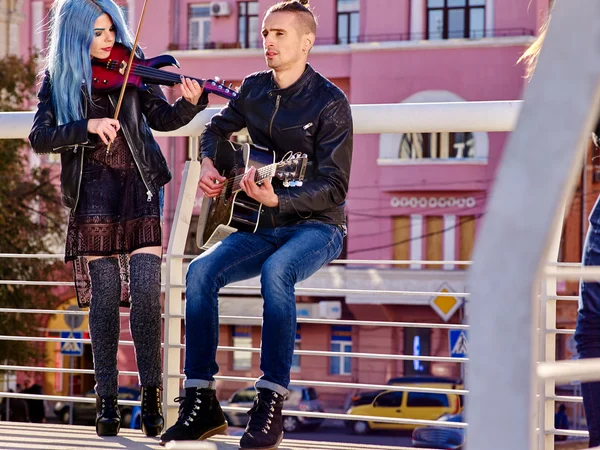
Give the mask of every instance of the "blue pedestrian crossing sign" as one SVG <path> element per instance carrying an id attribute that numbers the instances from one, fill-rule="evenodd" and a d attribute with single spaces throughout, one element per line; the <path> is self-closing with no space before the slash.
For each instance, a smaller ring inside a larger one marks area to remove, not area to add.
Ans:
<path id="1" fill-rule="evenodd" d="M 466 358 L 468 354 L 468 330 L 449 330 L 449 342 L 450 356 L 458 358 Z"/>
<path id="2" fill-rule="evenodd" d="M 61 352 L 63 355 L 76 356 L 81 356 L 83 352 L 83 342 L 61 341 Z M 61 339 L 83 339 L 83 333 L 74 331 L 61 331 Z"/>

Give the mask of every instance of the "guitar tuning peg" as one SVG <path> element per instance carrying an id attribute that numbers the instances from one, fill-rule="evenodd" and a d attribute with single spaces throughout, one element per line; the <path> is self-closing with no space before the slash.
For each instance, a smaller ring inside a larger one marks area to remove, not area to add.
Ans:
<path id="1" fill-rule="evenodd" d="M 233 84 L 231 82 L 228 87 L 230 88 L 228 89 L 232 89 L 233 88 Z"/>
<path id="2" fill-rule="evenodd" d="M 283 182 L 283 186 L 287 188 L 288 187 L 290 187 L 290 184 L 288 180 L 286 178 Z"/>
<path id="3" fill-rule="evenodd" d="M 296 181 L 295 184 L 296 187 L 301 187 L 303 184 L 303 182 L 301 181 Z"/>
<path id="4" fill-rule="evenodd" d="M 214 77 L 214 81 L 219 82 L 220 82 L 220 77 L 216 76 Z"/>
<path id="5" fill-rule="evenodd" d="M 296 182 L 297 181 L 290 181 L 289 183 L 290 187 L 295 187 L 297 185 Z"/>

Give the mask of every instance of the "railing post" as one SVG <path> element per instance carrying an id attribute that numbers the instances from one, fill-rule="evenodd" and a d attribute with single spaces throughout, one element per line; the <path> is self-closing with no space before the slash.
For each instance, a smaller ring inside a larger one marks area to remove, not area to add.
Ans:
<path id="1" fill-rule="evenodd" d="M 557 285 L 557 278 L 553 276 L 542 276 L 540 300 L 539 340 L 540 350 L 539 354 L 541 362 L 554 362 L 556 358 L 556 334 L 548 331 L 556 329 Z M 554 450 L 554 422 L 555 402 L 552 398 L 556 394 L 555 387 L 555 379 L 541 379 L 539 383 L 539 404 L 538 408 L 539 430 L 538 450 Z M 563 221 L 559 221 L 555 228 L 547 260 L 551 262 L 558 262 L 558 256 L 563 225 Z M 562 216 L 564 218 L 564 206 Z"/>
<path id="2" fill-rule="evenodd" d="M 526 88 L 521 115 L 505 149 L 475 248 L 468 283 L 472 295 L 467 306 L 470 329 L 467 418 L 469 423 L 468 440 L 470 449 L 502 450 L 531 450 L 539 443 L 534 429 L 539 425 L 535 415 L 539 405 L 535 395 L 539 393 L 536 366 L 539 354 L 537 326 L 540 322 L 537 295 L 541 276 L 547 264 L 549 251 L 556 226 L 562 222 L 562 205 L 572 194 L 584 151 L 600 110 L 600 61 L 598 48 L 588 44 L 600 41 L 600 3 L 596 0 L 581 0 L 577 2 L 555 2 L 552 19 L 534 76 Z M 542 160 L 553 161 L 548 165 L 540 166 Z"/>
<path id="3" fill-rule="evenodd" d="M 195 155 L 196 159 L 186 162 L 183 173 L 179 196 L 168 245 L 166 259 L 164 343 L 163 399 L 166 423 L 168 427 L 175 422 L 177 416 L 178 404 L 174 403 L 174 398 L 179 396 L 181 365 L 181 332 L 182 308 L 183 262 L 182 256 L 184 252 L 195 200 L 200 173 L 200 164 L 197 160 L 197 151 L 189 154 Z M 188 144 L 192 147 L 198 147 L 198 137 L 191 137 Z"/>

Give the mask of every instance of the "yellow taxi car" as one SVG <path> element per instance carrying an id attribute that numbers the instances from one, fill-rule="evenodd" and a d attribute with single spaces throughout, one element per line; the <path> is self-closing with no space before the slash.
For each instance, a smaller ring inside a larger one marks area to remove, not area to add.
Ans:
<path id="1" fill-rule="evenodd" d="M 353 397 L 351 405 L 346 414 L 350 415 L 373 416 L 378 417 L 435 420 L 445 414 L 456 414 L 460 412 L 463 406 L 462 395 L 451 393 L 441 393 L 405 391 L 380 390 L 376 391 L 364 392 L 357 396 Z M 463 389 L 462 381 L 437 377 L 404 377 L 391 379 L 388 384 L 392 385 L 411 386 L 421 388 L 450 389 L 454 390 Z M 362 421 L 348 420 L 345 425 L 356 434 L 364 434 L 372 430 L 392 430 L 396 429 L 411 430 L 417 427 L 417 425 L 387 423 L 374 421 Z"/>

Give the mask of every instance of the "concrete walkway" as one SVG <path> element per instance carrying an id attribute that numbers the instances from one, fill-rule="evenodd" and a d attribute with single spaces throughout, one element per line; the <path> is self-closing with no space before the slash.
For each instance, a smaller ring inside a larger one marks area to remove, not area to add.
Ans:
<path id="1" fill-rule="evenodd" d="M 74 449 L 111 450 L 129 449 L 134 450 L 158 450 L 166 448 L 160 445 L 157 438 L 148 438 L 142 434 L 140 430 L 122 429 L 118 436 L 101 438 L 97 436 L 93 427 L 85 426 L 73 426 L 57 424 L 40 424 L 9 422 L 0 422 L 0 450 L 34 449 L 39 450 L 70 450 Z M 403 447 L 397 447 L 295 440 L 285 438 L 278 450 L 407 450 Z M 182 442 L 172 446 L 170 444 L 166 447 L 178 450 L 238 450 L 239 436 L 223 436 L 216 436 L 205 442 Z"/>

